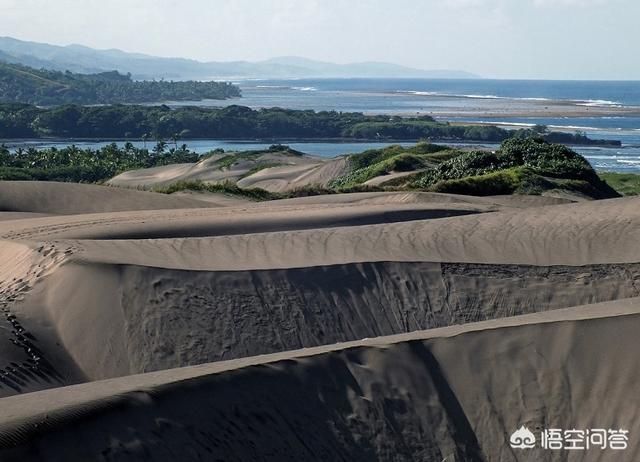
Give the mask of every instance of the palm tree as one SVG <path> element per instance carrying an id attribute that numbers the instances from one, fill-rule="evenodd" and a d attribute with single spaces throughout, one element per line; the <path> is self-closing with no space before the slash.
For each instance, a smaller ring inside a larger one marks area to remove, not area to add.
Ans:
<path id="1" fill-rule="evenodd" d="M 144 133 L 142 136 L 143 144 L 143 148 L 145 149 L 147 148 L 146 143 L 149 137 L 149 135 L 148 133 Z"/>
<path id="2" fill-rule="evenodd" d="M 156 145 L 153 150 L 155 154 L 163 154 L 165 151 L 167 144 L 166 142 L 162 140 L 158 140 Z"/>

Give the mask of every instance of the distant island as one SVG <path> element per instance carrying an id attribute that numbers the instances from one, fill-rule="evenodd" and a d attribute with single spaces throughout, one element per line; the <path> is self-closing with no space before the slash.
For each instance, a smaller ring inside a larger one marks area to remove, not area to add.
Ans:
<path id="1" fill-rule="evenodd" d="M 620 146 L 620 141 L 590 139 L 583 133 L 550 132 L 545 126 L 514 130 L 510 130 L 488 125 L 455 125 L 437 121 L 429 116 L 404 117 L 384 115 L 367 115 L 356 112 L 298 110 L 275 108 L 254 110 L 247 107 L 233 105 L 221 108 L 184 107 L 173 109 L 165 105 L 157 106 L 122 105 L 97 106 L 66 105 L 50 108 L 43 108 L 26 104 L 0 104 L 0 138 L 65 138 L 149 140 L 186 139 L 207 139 L 318 140 L 342 140 L 405 141 L 424 140 L 486 142 L 500 142 L 512 138 L 526 138 L 534 136 L 550 142 L 567 144 Z"/>
<path id="2" fill-rule="evenodd" d="M 224 99 L 241 96 L 237 86 L 225 82 L 167 81 L 162 80 L 144 81 L 134 81 L 130 74 L 124 75 L 116 71 L 104 72 L 93 74 L 81 74 L 43 69 L 39 70 L 18 64 L 0 63 L 0 102 L 9 102 L 28 103 L 43 106 L 75 103 L 83 105 L 125 103 L 142 103 L 175 100 Z"/>
<path id="3" fill-rule="evenodd" d="M 132 75 L 133 79 L 142 80 L 156 79 L 197 80 L 259 78 L 352 78 L 356 77 L 379 78 L 479 78 L 478 76 L 462 70 L 422 70 L 390 63 L 378 62 L 366 62 L 343 64 L 323 62 L 297 57 L 279 57 L 257 62 L 240 61 L 226 62 L 202 62 L 190 59 L 178 58 L 166 58 L 126 52 L 117 49 L 99 50 L 80 45 L 58 46 L 42 43 L 23 41 L 8 37 L 0 37 L 0 61 L 21 64 L 36 68 L 44 68 L 64 71 L 68 70 L 78 73 L 98 73 L 115 70 Z"/>

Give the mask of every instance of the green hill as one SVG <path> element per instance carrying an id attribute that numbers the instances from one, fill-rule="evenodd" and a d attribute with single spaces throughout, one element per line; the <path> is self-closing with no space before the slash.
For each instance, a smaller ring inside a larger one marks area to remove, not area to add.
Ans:
<path id="1" fill-rule="evenodd" d="M 114 71 L 95 74 L 79 74 L 41 69 L 37 70 L 23 65 L 0 62 L 0 102 L 26 103 L 40 105 L 138 103 L 180 100 L 224 99 L 241 95 L 238 87 L 224 82 L 166 81 L 133 81 L 130 75 L 124 75 Z"/>

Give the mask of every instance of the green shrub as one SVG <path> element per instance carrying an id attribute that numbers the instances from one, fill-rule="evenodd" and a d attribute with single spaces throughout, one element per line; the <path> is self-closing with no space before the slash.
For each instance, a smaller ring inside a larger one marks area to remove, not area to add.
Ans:
<path id="1" fill-rule="evenodd" d="M 28 181 L 36 179 L 30 174 L 28 170 L 20 168 L 4 167 L 0 167 L 0 180 L 9 181 L 11 180 Z"/>
<path id="2" fill-rule="evenodd" d="M 513 165 L 522 165 L 533 168 L 540 173 L 552 177 L 582 179 L 594 179 L 596 173 L 586 159 L 569 148 L 563 145 L 550 143 L 538 138 L 529 138 L 527 139 L 511 139 L 502 143 L 499 152 L 499 156 L 506 163 Z"/>
<path id="3" fill-rule="evenodd" d="M 600 180 L 586 159 L 565 146 L 553 144 L 538 138 L 512 139 L 503 142 L 499 150 L 495 152 L 481 151 L 466 152 L 444 161 L 420 175 L 412 177 L 408 183 L 410 187 L 435 191 L 474 195 L 509 194 L 513 193 L 526 194 L 537 194 L 550 189 L 561 189 L 578 192 L 594 198 L 616 197 L 618 194 L 604 182 Z"/>
<path id="4" fill-rule="evenodd" d="M 485 151 L 471 151 L 459 155 L 441 163 L 434 168 L 427 171 L 413 184 L 414 187 L 423 188 L 428 188 L 440 181 L 460 179 L 465 177 L 483 175 L 490 172 L 514 166 L 501 159 L 496 153 Z"/>
<path id="5" fill-rule="evenodd" d="M 170 194 L 182 191 L 199 191 L 215 193 L 221 193 L 239 196 L 258 201 L 278 199 L 282 198 L 280 194 L 270 192 L 260 188 L 241 188 L 234 183 L 229 182 L 217 183 L 205 183 L 201 181 L 180 181 L 167 186 L 154 188 L 153 191 L 161 193 Z"/>
<path id="6" fill-rule="evenodd" d="M 406 148 L 399 145 L 394 145 L 379 149 L 372 149 L 358 154 L 354 154 L 348 157 L 351 167 L 351 171 L 342 177 L 335 179 L 328 185 L 333 188 L 346 188 L 361 184 L 375 177 L 396 171 L 403 172 L 421 169 L 445 159 L 455 156 L 449 147 L 437 145 L 422 141 L 411 147 Z"/>
<path id="7" fill-rule="evenodd" d="M 429 191 L 437 192 L 478 196 L 499 195 L 513 194 L 523 187 L 523 183 L 532 176 L 532 172 L 525 168 L 513 168 L 476 176 L 468 176 L 463 178 L 447 180 L 442 180 L 434 184 Z"/>

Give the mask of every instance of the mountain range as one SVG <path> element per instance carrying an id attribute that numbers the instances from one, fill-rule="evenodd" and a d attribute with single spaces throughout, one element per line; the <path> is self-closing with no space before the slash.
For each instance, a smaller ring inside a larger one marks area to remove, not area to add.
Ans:
<path id="1" fill-rule="evenodd" d="M 116 70 L 122 73 L 130 73 L 134 79 L 142 80 L 147 79 L 202 80 L 225 79 L 280 78 L 354 78 L 358 77 L 379 78 L 479 78 L 475 75 L 461 70 L 424 70 L 383 62 L 366 62 L 343 64 L 324 62 L 298 57 L 280 57 L 257 62 L 241 61 L 217 62 L 204 62 L 182 58 L 157 57 L 138 53 L 131 53 L 116 49 L 100 50 L 80 45 L 60 46 L 42 43 L 24 41 L 9 37 L 0 37 L 0 61 L 22 64 L 30 67 L 81 73 L 97 73 Z"/>

